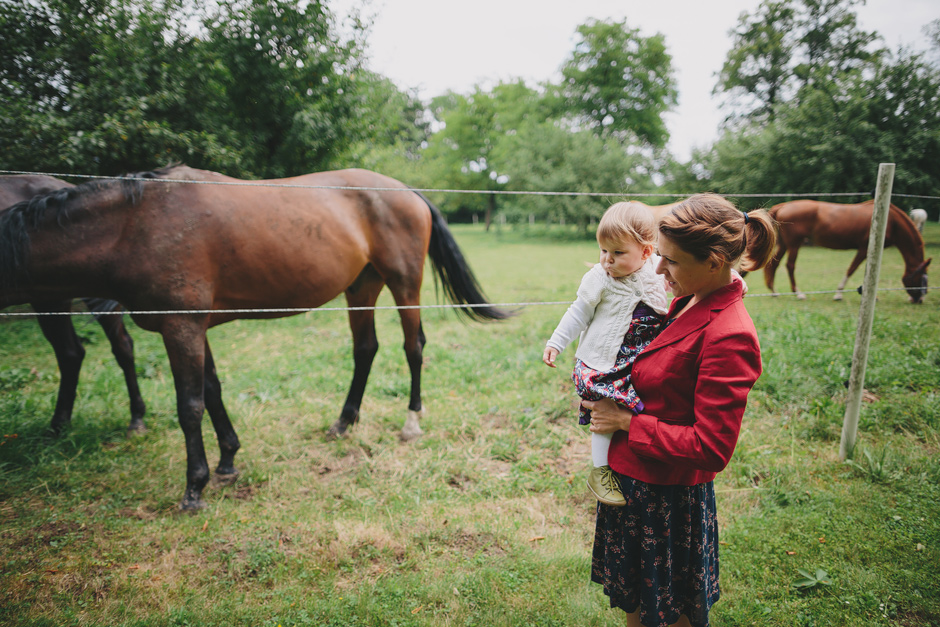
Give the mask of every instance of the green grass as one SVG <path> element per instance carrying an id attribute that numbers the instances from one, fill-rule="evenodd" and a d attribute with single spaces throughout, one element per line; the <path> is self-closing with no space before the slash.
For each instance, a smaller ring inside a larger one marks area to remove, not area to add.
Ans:
<path id="1" fill-rule="evenodd" d="M 177 513 L 186 471 L 183 440 L 176 421 L 173 384 L 160 337 L 132 327 L 150 431 L 142 437 L 124 438 L 129 413 L 123 379 L 95 322 L 76 320 L 79 333 L 89 341 L 72 427 L 58 440 L 46 435 L 58 380 L 54 357 L 33 320 L 0 318 L 0 624 L 24 626 L 303 625 L 622 625 L 622 612 L 610 610 L 599 587 L 588 583 L 595 506 L 583 484 L 589 464 L 589 439 L 575 421 L 568 367 L 549 370 L 540 363 L 541 350 L 565 306 L 529 306 L 509 322 L 487 325 L 463 323 L 450 311 L 426 310 L 423 317 L 428 340 L 424 368 L 425 437 L 404 445 L 396 437 L 405 417 L 409 382 L 396 313 L 377 312 L 380 349 L 364 399 L 361 422 L 343 440 L 327 441 L 325 431 L 338 415 L 351 375 L 351 339 L 343 312 L 313 312 L 276 321 L 237 321 L 209 331 L 228 407 L 242 442 L 237 484 L 206 489 L 207 509 L 192 515 Z M 856 455 L 850 463 L 839 460 L 838 449 L 859 299 L 853 291 L 839 304 L 826 295 L 768 297 L 759 276 L 753 275 L 747 305 L 761 336 L 765 371 L 750 398 L 741 439 L 730 466 L 717 478 L 723 597 L 713 610 L 713 626 L 940 625 L 940 293 L 931 290 L 924 305 L 910 306 L 903 291 L 883 292 L 877 304 Z M 498 234 L 459 225 L 455 233 L 489 297 L 496 302 L 569 301 L 597 246 L 568 237 L 543 240 L 506 227 Z M 801 251 L 797 278 L 805 291 L 834 289 L 852 254 L 811 248 Z M 899 288 L 902 265 L 896 249 L 886 250 L 881 287 Z M 799 571 L 825 571 L 832 583 L 798 589 Z M 940 225 L 929 224 L 928 255 L 940 258 Z M 203 426 L 211 465 L 219 459 L 208 419 Z M 427 279 L 423 302 L 435 303 L 433 283 Z"/>

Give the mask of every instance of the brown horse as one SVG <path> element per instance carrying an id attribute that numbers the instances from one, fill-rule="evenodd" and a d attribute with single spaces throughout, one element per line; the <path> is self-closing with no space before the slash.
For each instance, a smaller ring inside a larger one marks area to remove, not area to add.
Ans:
<path id="1" fill-rule="evenodd" d="M 777 251 L 772 261 L 765 268 L 765 281 L 769 291 L 774 292 L 774 276 L 785 251 L 787 255 L 787 268 L 792 290 L 800 298 L 806 298 L 796 287 L 795 268 L 799 248 L 810 238 L 815 245 L 838 250 L 857 249 L 856 254 L 839 286 L 834 299 L 841 300 L 844 287 L 850 277 L 866 257 L 874 204 L 873 200 L 857 204 L 840 204 L 809 200 L 797 200 L 776 205 L 770 209 L 770 213 L 778 223 L 779 234 Z M 896 245 L 906 265 L 902 280 L 912 303 L 921 303 L 927 292 L 927 269 L 932 259 L 924 259 L 924 241 L 914 224 L 904 211 L 892 204 L 890 208 L 885 238 L 885 247 Z"/>
<path id="2" fill-rule="evenodd" d="M 50 427 L 53 433 L 59 434 L 70 422 L 77 392 L 77 385 L 85 351 L 76 333 L 69 315 L 39 315 L 38 321 L 43 334 L 53 347 L 60 373 L 59 389 Z M 119 305 L 115 301 L 87 298 L 83 300 L 90 310 L 101 314 L 96 317 L 110 343 L 112 351 L 123 372 L 130 400 L 131 418 L 128 428 L 128 435 L 140 433 L 146 430 L 143 418 L 146 411 L 146 406 L 140 392 L 135 369 L 133 342 L 123 322 L 122 316 L 108 312 L 117 311 Z M 9 175 L 0 177 L 0 209 L 39 195 L 73 186 L 53 177 L 34 175 Z M 31 302 L 33 309 L 42 313 L 66 312 L 71 310 L 71 299 L 52 302 Z"/>
<path id="3" fill-rule="evenodd" d="M 394 179 L 363 170 L 326 172 L 273 181 L 241 181 L 214 173 L 176 166 L 120 180 L 87 184 L 23 202 L 0 215 L 0 307 L 23 302 L 62 299 L 81 294 L 114 299 L 126 305 L 138 326 L 162 334 L 174 379 L 179 420 L 185 439 L 187 455 L 186 489 L 179 507 L 194 510 L 205 506 L 200 494 L 210 478 L 200 427 L 204 410 L 209 412 L 221 451 L 216 477 L 224 481 L 237 477 L 234 458 L 240 444 L 222 402 L 221 388 L 205 333 L 208 328 L 238 318 L 275 318 L 320 306 L 344 292 L 353 336 L 354 375 L 343 409 L 328 434 L 339 435 L 357 421 L 366 381 L 378 347 L 372 307 L 386 284 L 400 309 L 406 355 L 412 378 L 408 417 L 401 435 L 406 440 L 420 435 L 420 373 L 425 340 L 418 307 L 425 260 L 428 255 L 446 293 L 465 315 L 477 320 L 500 320 L 509 314 L 488 304 L 438 210 L 419 194 Z"/>

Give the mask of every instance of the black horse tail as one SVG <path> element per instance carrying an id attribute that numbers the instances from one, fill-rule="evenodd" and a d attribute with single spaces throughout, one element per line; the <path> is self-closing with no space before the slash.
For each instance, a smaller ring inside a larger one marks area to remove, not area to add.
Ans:
<path id="1" fill-rule="evenodd" d="M 516 312 L 507 311 L 491 305 L 487 300 L 479 284 L 447 226 L 439 210 L 422 193 L 415 191 L 428 206 L 432 216 L 432 229 L 428 253 L 437 276 L 449 300 L 456 305 L 464 305 L 457 309 L 473 321 L 501 320 L 511 317 Z"/>

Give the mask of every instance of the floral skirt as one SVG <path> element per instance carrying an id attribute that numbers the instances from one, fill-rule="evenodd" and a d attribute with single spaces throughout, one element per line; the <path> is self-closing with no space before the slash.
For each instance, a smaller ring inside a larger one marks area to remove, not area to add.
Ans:
<path id="1" fill-rule="evenodd" d="M 641 413 L 644 405 L 637 395 L 631 382 L 632 365 L 638 354 L 657 336 L 663 317 L 642 304 L 636 308 L 632 321 L 617 355 L 614 367 L 608 371 L 600 371 L 591 368 L 578 359 L 572 376 L 577 394 L 584 400 L 594 401 L 608 398 L 637 413 Z M 582 406 L 579 409 L 579 424 L 586 425 L 590 423 L 590 411 Z"/>
<path id="2" fill-rule="evenodd" d="M 629 613 L 639 610 L 640 623 L 646 627 L 668 627 L 685 614 L 693 627 L 707 627 L 709 609 L 719 598 L 718 530 L 713 482 L 690 486 L 664 486 L 647 484 L 616 473 L 627 503 L 625 507 L 613 507 L 598 503 L 591 580 L 602 585 L 612 607 L 617 607 Z"/>

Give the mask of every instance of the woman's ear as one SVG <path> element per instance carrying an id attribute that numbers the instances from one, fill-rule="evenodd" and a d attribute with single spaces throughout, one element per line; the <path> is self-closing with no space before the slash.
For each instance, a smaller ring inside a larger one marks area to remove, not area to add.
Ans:
<path id="1" fill-rule="evenodd" d="M 727 265 L 724 260 L 716 255 L 711 255 L 706 261 L 708 268 L 710 272 L 717 272 L 723 269 Z"/>

